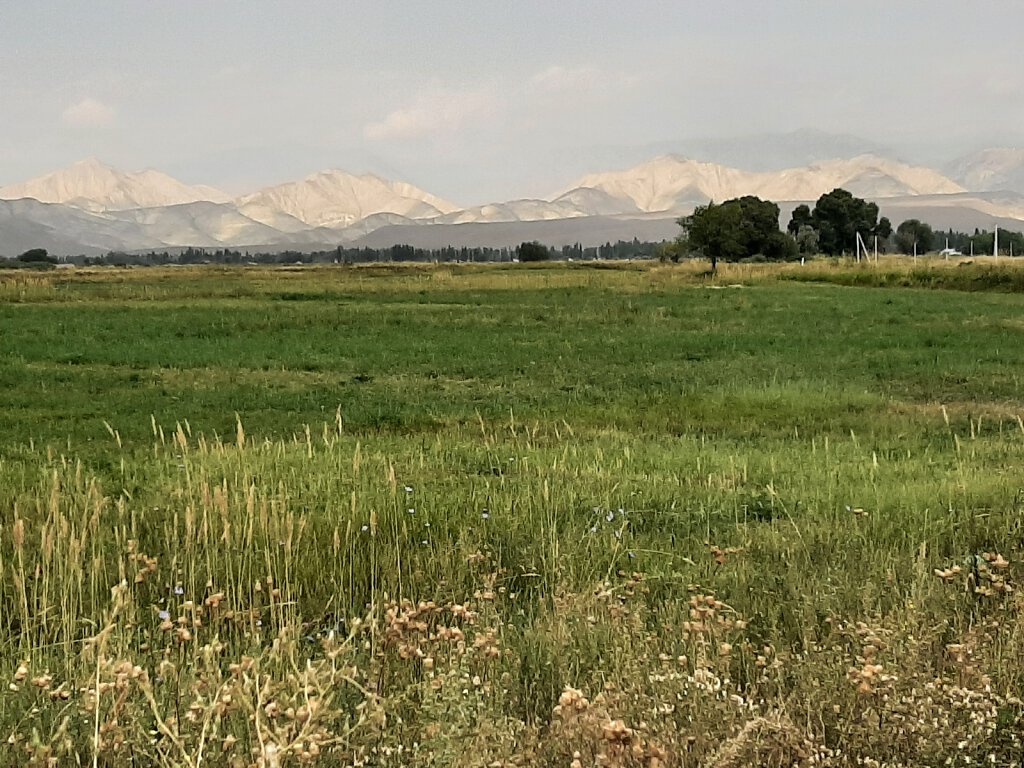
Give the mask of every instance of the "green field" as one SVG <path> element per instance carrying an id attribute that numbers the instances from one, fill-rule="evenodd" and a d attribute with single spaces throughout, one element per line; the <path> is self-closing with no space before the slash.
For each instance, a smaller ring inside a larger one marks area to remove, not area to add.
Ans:
<path id="1" fill-rule="evenodd" d="M 0 276 L 0 665 L 10 684 L 0 695 L 1 765 L 405 765 L 703 766 L 1020 764 L 1024 723 L 1024 602 L 1016 590 L 1024 554 L 1024 270 L 1012 265 L 891 264 L 725 267 L 713 278 L 695 267 L 642 264 L 88 270 Z"/>

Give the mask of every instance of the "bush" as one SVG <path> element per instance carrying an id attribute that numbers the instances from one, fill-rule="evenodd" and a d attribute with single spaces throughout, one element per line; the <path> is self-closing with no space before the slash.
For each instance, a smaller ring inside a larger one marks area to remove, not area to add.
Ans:
<path id="1" fill-rule="evenodd" d="M 48 250 L 42 248 L 34 248 L 24 252 L 17 257 L 17 260 L 26 263 L 36 263 L 57 264 L 57 259 L 48 255 Z"/>
<path id="2" fill-rule="evenodd" d="M 550 259 L 550 250 L 545 246 L 536 241 L 522 243 L 516 250 L 519 261 L 524 262 L 531 262 L 546 261 Z"/>

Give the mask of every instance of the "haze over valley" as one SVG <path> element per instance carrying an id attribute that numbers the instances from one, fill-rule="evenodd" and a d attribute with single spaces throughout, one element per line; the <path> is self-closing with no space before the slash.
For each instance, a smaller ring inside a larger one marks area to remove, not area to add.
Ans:
<path id="1" fill-rule="evenodd" d="M 423 247 L 466 246 L 505 247 L 533 238 L 555 247 L 579 242 L 587 247 L 619 239 L 669 239 L 676 233 L 675 219 L 702 204 L 750 194 L 779 202 L 784 211 L 840 187 L 877 203 L 895 222 L 914 215 L 943 230 L 1024 226 L 1024 151 L 995 148 L 955 160 L 942 171 L 867 154 L 774 171 L 752 171 L 667 153 L 626 169 L 588 173 L 545 199 L 515 199 L 462 206 L 407 182 L 333 169 L 235 197 L 207 185 L 189 185 L 157 170 L 122 171 L 93 158 L 31 180 L 0 187 L 0 247 L 7 256 L 37 246 L 61 254 L 187 247 L 307 249 L 347 245 L 384 247 L 402 242 Z M 830 137 L 817 134 L 819 145 Z"/>
<path id="2" fill-rule="evenodd" d="M 738 0 L 696 6 L 640 0 L 623 7 L 571 0 L 555 5 L 529 0 L 493 11 L 459 0 L 426 8 L 403 0 L 381 6 L 308 0 L 294 6 L 268 2 L 149 7 L 113 0 L 96 9 L 55 0 L 61 12 L 36 4 L 10 5 L 0 17 L 6 43 L 0 53 L 0 256 L 43 247 L 57 255 L 186 248 L 317 250 L 368 244 L 511 246 L 533 238 L 552 246 L 675 236 L 674 219 L 709 201 L 751 194 L 778 203 L 783 212 L 839 187 L 877 202 L 894 225 L 911 213 L 939 229 L 1024 228 L 1024 83 L 1015 46 L 997 40 L 981 54 L 966 41 L 989 40 L 992 29 L 1015 29 L 1024 18 L 1020 7 L 990 0 L 923 13 L 919 7 L 869 0 L 812 6 L 792 0 L 757 6 Z"/>
<path id="3" fill-rule="evenodd" d="M 0 1 L 0 663 L 2 766 L 310 767 L 861 768 L 868 766 L 1024 766 L 1024 381 L 1024 74 L 1016 32 L 1024 23 L 1021 0 L 828 0 L 604 1 L 95 0 Z"/>

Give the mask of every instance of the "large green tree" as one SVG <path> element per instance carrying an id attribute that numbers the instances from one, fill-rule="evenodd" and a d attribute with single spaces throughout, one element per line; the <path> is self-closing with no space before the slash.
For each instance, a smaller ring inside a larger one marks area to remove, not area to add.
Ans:
<path id="1" fill-rule="evenodd" d="M 787 229 L 792 236 L 796 237 L 802 227 L 812 225 L 812 217 L 810 207 L 806 204 L 800 204 L 794 209 L 789 223 Z"/>
<path id="2" fill-rule="evenodd" d="M 711 260 L 713 270 L 717 268 L 718 261 L 737 261 L 744 258 L 760 255 L 769 260 L 794 259 L 797 253 L 795 241 L 779 230 L 779 209 L 777 205 L 754 196 L 743 196 L 720 204 L 710 203 L 705 206 L 698 206 L 691 215 L 677 220 L 683 231 L 680 242 L 688 252 L 702 254 Z"/>
<path id="3" fill-rule="evenodd" d="M 896 230 L 895 240 L 897 249 L 904 254 L 929 252 L 934 246 L 934 233 L 932 227 L 928 224 L 916 219 L 910 219 L 901 223 Z"/>
<path id="4" fill-rule="evenodd" d="M 795 236 L 796 243 L 800 254 L 812 256 L 820 252 L 819 234 L 811 225 L 805 224 L 800 226 Z"/>
<path id="5" fill-rule="evenodd" d="M 811 214 L 811 224 L 819 235 L 819 246 L 822 252 L 832 255 L 838 255 L 855 249 L 857 232 L 866 240 L 871 236 L 876 234 L 881 235 L 878 217 L 879 210 L 877 205 L 856 197 L 846 190 L 838 188 L 819 198 Z M 885 226 L 890 226 L 887 219 L 883 219 Z"/>
<path id="6" fill-rule="evenodd" d="M 34 248 L 21 253 L 16 260 L 27 263 L 46 263 L 53 264 L 57 263 L 57 259 L 49 255 L 47 250 L 43 248 Z"/>
<path id="7" fill-rule="evenodd" d="M 517 247 L 516 252 L 519 261 L 524 262 L 528 262 L 547 261 L 550 257 L 551 253 L 548 247 L 536 241 L 524 242 Z"/>

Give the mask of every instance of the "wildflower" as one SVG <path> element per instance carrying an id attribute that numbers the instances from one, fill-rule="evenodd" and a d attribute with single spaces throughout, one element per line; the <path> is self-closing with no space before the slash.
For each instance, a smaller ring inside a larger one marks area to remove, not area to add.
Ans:
<path id="1" fill-rule="evenodd" d="M 177 585 L 174 589 L 174 594 L 177 596 L 181 596 L 184 594 L 184 590 L 182 586 L 181 585 Z"/>
<path id="2" fill-rule="evenodd" d="M 52 682 L 52 676 L 48 674 L 43 674 L 32 679 L 32 685 L 42 690 L 45 690 L 49 688 Z"/>
<path id="3" fill-rule="evenodd" d="M 632 739 L 634 731 L 627 727 L 622 720 L 611 720 L 602 727 L 602 732 L 601 737 L 606 741 L 612 743 L 628 744 Z"/>
<path id="4" fill-rule="evenodd" d="M 414 515 L 416 511 L 415 508 L 409 508 L 408 507 L 407 512 L 409 515 Z"/>
<path id="5" fill-rule="evenodd" d="M 170 618 L 170 613 L 165 610 L 161 610 L 158 615 L 161 621 L 168 621 Z"/>
<path id="6" fill-rule="evenodd" d="M 581 691 L 567 686 L 560 695 L 557 713 L 564 714 L 571 710 L 582 711 L 589 707 L 590 703 Z"/>
<path id="7" fill-rule="evenodd" d="M 992 567 L 1000 570 L 1005 569 L 1009 566 L 1009 562 L 999 553 L 985 553 L 984 558 L 988 563 Z"/>
<path id="8" fill-rule="evenodd" d="M 410 485 L 406 485 L 404 488 L 405 493 L 407 494 L 411 494 L 414 492 L 414 488 Z"/>
<path id="9" fill-rule="evenodd" d="M 488 509 L 484 509 L 481 514 L 481 518 L 484 520 L 488 520 L 490 518 L 490 514 Z"/>

